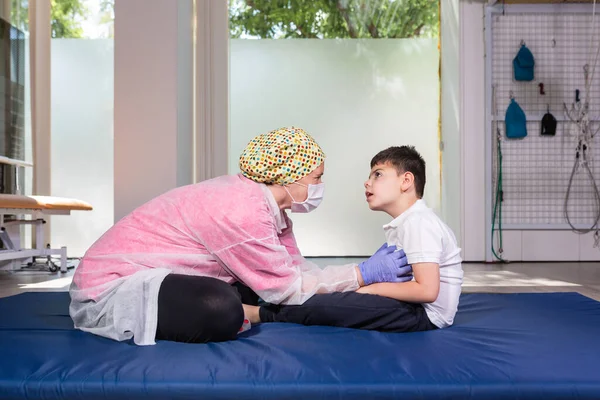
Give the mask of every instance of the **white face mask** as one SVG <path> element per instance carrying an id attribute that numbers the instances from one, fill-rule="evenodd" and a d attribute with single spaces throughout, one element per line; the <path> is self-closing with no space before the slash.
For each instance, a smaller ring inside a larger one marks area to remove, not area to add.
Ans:
<path id="1" fill-rule="evenodd" d="M 314 184 L 305 185 L 300 183 L 294 182 L 294 183 L 308 188 L 308 195 L 306 200 L 302 202 L 296 202 L 291 194 L 284 185 L 284 188 L 292 199 L 292 204 L 291 211 L 294 213 L 307 213 L 317 208 L 323 199 L 324 193 L 324 183 L 313 185 Z"/>

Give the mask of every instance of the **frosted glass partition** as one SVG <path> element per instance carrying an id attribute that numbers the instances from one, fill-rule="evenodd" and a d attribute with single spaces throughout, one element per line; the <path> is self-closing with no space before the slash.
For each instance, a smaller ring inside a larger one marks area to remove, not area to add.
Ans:
<path id="1" fill-rule="evenodd" d="M 427 162 L 427 181 L 424 200 L 438 212 L 440 205 L 440 173 L 438 135 L 439 88 L 437 39 L 317 40 L 250 40 L 236 39 L 230 41 L 230 173 L 238 173 L 237 158 L 247 143 L 254 135 L 282 126 L 295 125 L 310 131 L 327 153 L 325 177 L 326 189 L 324 202 L 315 212 L 305 215 L 292 214 L 299 246 L 305 256 L 344 256 L 372 254 L 384 240 L 382 226 L 391 219 L 386 215 L 370 211 L 365 200 L 363 184 L 368 175 L 370 159 L 380 150 L 393 145 L 410 144 L 416 146 Z"/>
<path id="2" fill-rule="evenodd" d="M 93 242 L 103 234 L 113 223 L 113 110 L 114 42 L 110 39 L 84 40 L 76 39 L 53 39 L 51 67 L 52 103 L 51 111 L 52 125 L 52 194 L 56 196 L 72 197 L 87 201 L 95 208 L 92 212 L 73 212 L 71 216 L 52 216 L 52 246 L 68 246 L 69 256 L 81 256 Z"/>

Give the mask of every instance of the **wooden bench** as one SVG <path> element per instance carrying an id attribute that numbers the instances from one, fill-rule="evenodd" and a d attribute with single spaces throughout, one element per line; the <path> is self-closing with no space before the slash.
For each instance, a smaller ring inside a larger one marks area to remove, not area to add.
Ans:
<path id="1" fill-rule="evenodd" d="M 52 249 L 49 244 L 44 245 L 44 215 L 69 215 L 71 211 L 89 211 L 93 209 L 91 205 L 81 200 L 49 196 L 30 196 L 7 194 L 0 194 L 0 239 L 4 247 L 0 251 L 0 268 L 9 267 L 14 270 L 21 268 L 23 263 L 30 259 L 38 257 L 46 257 L 47 268 L 53 273 L 59 269 L 51 259 L 52 255 L 60 255 L 61 262 L 60 267 L 61 272 L 67 272 L 67 251 L 65 246 L 58 249 Z M 35 227 L 35 248 L 22 248 L 20 244 L 20 226 L 29 224 Z M 32 219 L 24 219 L 22 215 L 32 215 Z"/>

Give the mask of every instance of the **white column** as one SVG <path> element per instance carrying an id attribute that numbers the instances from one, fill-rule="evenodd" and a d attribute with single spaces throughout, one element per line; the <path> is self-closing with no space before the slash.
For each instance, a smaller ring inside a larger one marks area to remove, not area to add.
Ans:
<path id="1" fill-rule="evenodd" d="M 228 173 L 228 119 L 229 39 L 227 0 L 196 0 L 197 33 L 196 38 L 196 130 L 195 177 L 196 181 L 200 181 Z"/>
<path id="2" fill-rule="evenodd" d="M 466 0 L 460 0 L 460 43 L 459 47 L 460 57 L 460 115 L 459 124 L 461 128 L 462 180 L 462 201 L 461 214 L 463 230 L 463 258 L 467 261 L 483 261 L 486 257 L 486 208 L 485 145 L 485 54 L 484 31 L 484 3 Z"/>
<path id="3" fill-rule="evenodd" d="M 461 190 L 461 161 L 463 156 L 461 152 L 461 141 L 459 121 L 460 101 L 459 81 L 460 77 L 459 52 L 460 37 L 459 32 L 459 0 L 446 0 L 441 3 L 441 24 L 440 28 L 441 46 L 441 146 L 442 151 L 441 198 L 441 209 L 443 218 L 456 235 L 459 246 L 463 246 L 461 207 L 462 194 Z"/>
<path id="4" fill-rule="evenodd" d="M 193 161 L 193 46 L 192 38 L 193 0 L 116 0 L 115 5 L 115 80 L 114 99 L 115 104 L 114 125 L 115 222 L 119 220 L 137 207 L 157 196 L 179 186 L 192 183 Z"/>
<path id="5" fill-rule="evenodd" d="M 30 56 L 31 112 L 33 168 L 33 195 L 51 195 L 51 66 L 51 2 L 46 0 L 29 0 Z M 50 218 L 46 217 L 47 222 L 44 226 L 44 234 L 47 242 L 50 243 Z"/>

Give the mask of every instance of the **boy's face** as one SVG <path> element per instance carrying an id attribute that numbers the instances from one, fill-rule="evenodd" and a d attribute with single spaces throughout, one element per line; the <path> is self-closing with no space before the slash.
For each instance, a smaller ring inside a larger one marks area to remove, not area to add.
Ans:
<path id="1" fill-rule="evenodd" d="M 394 206 L 399 199 L 404 189 L 405 181 L 405 174 L 398 174 L 396 169 L 392 166 L 387 164 L 377 164 L 372 168 L 368 180 L 364 183 L 366 199 L 371 210 L 378 211 L 387 211 L 387 209 Z"/>

